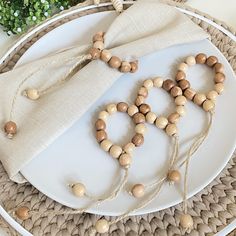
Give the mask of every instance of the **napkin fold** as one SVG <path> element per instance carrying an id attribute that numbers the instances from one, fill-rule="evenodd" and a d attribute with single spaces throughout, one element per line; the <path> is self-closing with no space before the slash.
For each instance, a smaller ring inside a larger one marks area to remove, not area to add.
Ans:
<path id="1" fill-rule="evenodd" d="M 17 135 L 11 140 L 6 138 L 4 132 L 0 132 L 0 159 L 9 176 L 12 180 L 20 183 L 26 181 L 20 173 L 21 169 L 46 148 L 59 136 L 74 124 L 89 108 L 98 99 L 103 95 L 122 74 L 118 71 L 109 67 L 103 62 L 99 60 L 93 61 L 89 63 L 78 72 L 66 83 L 45 95 L 36 101 L 31 101 L 22 96 L 21 93 L 24 89 L 45 87 L 55 81 L 59 80 L 76 62 L 77 58 L 81 55 L 88 53 L 88 50 L 92 45 L 88 43 L 88 45 L 76 46 L 56 53 L 26 64 L 6 73 L 0 75 L 0 111 L 1 115 L 0 122 L 2 125 L 8 120 L 13 97 L 21 82 L 28 76 L 33 75 L 21 88 L 16 98 L 15 107 L 13 111 L 13 120 L 19 128 Z M 155 51 L 178 44 L 189 43 L 195 41 L 204 39 L 210 36 L 183 14 L 173 7 L 163 4 L 156 0 L 139 0 L 115 19 L 105 34 L 105 47 L 111 50 L 113 54 L 118 56 L 123 59 L 130 58 L 139 58 Z"/>

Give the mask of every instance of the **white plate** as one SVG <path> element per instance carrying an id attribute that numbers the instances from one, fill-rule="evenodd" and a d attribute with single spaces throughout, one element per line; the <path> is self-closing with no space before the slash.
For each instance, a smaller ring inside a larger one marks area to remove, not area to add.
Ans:
<path id="1" fill-rule="evenodd" d="M 82 207 L 87 201 L 74 197 L 68 189 L 67 184 L 74 181 L 79 181 L 84 183 L 91 194 L 98 195 L 108 190 L 117 177 L 118 166 L 116 162 L 100 149 L 94 137 L 93 127 L 98 111 L 108 103 L 122 101 L 133 102 L 138 87 L 145 78 L 158 75 L 165 76 L 173 76 L 176 67 L 176 63 L 186 56 L 200 52 L 216 55 L 225 66 L 227 78 L 225 85 L 226 91 L 218 100 L 214 122 L 209 135 L 192 160 L 190 170 L 189 197 L 197 193 L 214 179 L 228 162 L 236 143 L 236 127 L 233 123 L 236 119 L 236 112 L 234 108 L 236 104 L 236 85 L 233 71 L 221 53 L 207 40 L 199 42 L 172 47 L 147 56 L 140 60 L 140 69 L 138 73 L 125 75 L 120 78 L 109 91 L 100 98 L 79 121 L 22 170 L 23 174 L 29 182 L 46 195 L 63 204 L 72 207 Z M 19 61 L 18 65 L 25 63 L 62 48 L 77 44 L 87 43 L 98 29 L 105 30 L 115 16 L 115 12 L 104 12 L 83 17 L 61 26 L 49 33 L 34 44 Z M 163 132 L 152 126 L 148 126 L 148 132 L 146 136 L 144 145 L 136 150 L 132 167 L 130 172 L 129 183 L 145 182 L 152 181 L 168 162 L 168 156 L 169 140 Z M 198 107 L 188 102 L 187 107 L 188 113 L 179 123 L 181 142 L 181 152 L 184 152 L 190 143 L 185 142 L 200 132 L 204 127 L 206 114 Z M 182 201 L 182 186 L 170 186 L 166 185 L 159 196 L 153 202 L 143 209 L 139 210 L 134 214 L 143 214 L 163 209 L 174 205 Z M 111 139 L 125 145 L 132 135 L 133 126 L 128 117 L 118 113 L 109 121 L 108 134 Z M 124 212 L 128 208 L 132 206 L 138 202 L 126 193 L 122 193 L 117 199 L 103 204 L 99 207 L 92 208 L 89 212 L 106 215 L 117 215 Z M 197 66 L 189 70 L 189 77 L 194 87 L 205 92 L 213 86 L 212 72 L 205 67 Z M 166 93 L 158 90 L 153 90 L 148 100 L 156 112 L 167 114 L 174 109 L 171 99 Z"/>

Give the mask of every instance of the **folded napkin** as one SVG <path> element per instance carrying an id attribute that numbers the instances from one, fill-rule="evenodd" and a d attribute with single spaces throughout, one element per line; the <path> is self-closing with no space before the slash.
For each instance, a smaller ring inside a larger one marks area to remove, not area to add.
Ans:
<path id="1" fill-rule="evenodd" d="M 33 73 L 35 74 L 21 88 L 17 97 L 13 114 L 13 120 L 19 128 L 16 136 L 11 140 L 6 138 L 4 132 L 0 132 L 0 141 L 1 145 L 0 154 L 0 159 L 10 178 L 18 183 L 26 181 L 20 173 L 21 169 L 48 146 L 60 135 L 73 125 L 89 108 L 93 103 L 103 95 L 122 74 L 117 70 L 110 68 L 103 62 L 99 60 L 92 61 L 75 74 L 72 79 L 56 89 L 46 94 L 36 101 L 31 101 L 22 96 L 21 93 L 24 89 L 31 88 L 40 88 L 60 79 L 70 68 L 75 63 L 79 55 L 86 54 L 91 46 L 88 41 L 88 45 L 76 46 L 56 53 L 19 67 L 9 72 L 0 75 L 0 102 L 1 122 L 2 126 L 8 120 L 12 101 L 15 93 L 21 82 Z M 187 17 L 173 7 L 163 4 L 156 0 L 140 0 L 116 18 L 109 28 L 105 35 L 105 48 L 110 49 L 113 55 L 116 55 L 123 59 L 130 58 L 139 58 L 153 52 L 173 45 L 187 43 L 207 38 L 208 36 L 201 28 L 196 25 Z M 70 60 L 65 62 L 66 58 L 70 58 Z"/>

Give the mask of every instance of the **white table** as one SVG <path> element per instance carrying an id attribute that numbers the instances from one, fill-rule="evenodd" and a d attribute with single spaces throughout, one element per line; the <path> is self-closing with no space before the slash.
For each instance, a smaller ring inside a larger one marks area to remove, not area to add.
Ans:
<path id="1" fill-rule="evenodd" d="M 188 5 L 201 11 L 207 13 L 212 16 L 227 23 L 230 26 L 235 28 L 236 30 L 236 1 L 234 0 L 226 0 L 228 1 L 222 0 L 189 0 L 187 3 Z M 10 45 L 14 43 L 14 42 L 17 38 L 17 36 L 13 36 L 9 37 L 5 33 L 1 31 L 1 26 L 0 29 L 0 56 L 5 52 Z M 234 229 L 236 228 L 236 220 L 235 220 L 222 231 L 215 236 L 223 236 L 230 232 Z M 4 232 L 0 229 L 0 235 L 5 236 Z"/>

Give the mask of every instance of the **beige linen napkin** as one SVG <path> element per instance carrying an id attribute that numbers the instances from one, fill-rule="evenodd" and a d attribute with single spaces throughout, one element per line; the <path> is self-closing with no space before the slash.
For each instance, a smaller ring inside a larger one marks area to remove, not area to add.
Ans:
<path id="1" fill-rule="evenodd" d="M 4 132 L 0 132 L 0 158 L 10 178 L 17 182 L 21 182 L 25 181 L 20 173 L 21 169 L 49 145 L 60 135 L 70 127 L 83 115 L 96 100 L 103 95 L 122 74 L 118 71 L 110 68 L 100 60 L 90 62 L 81 70 L 73 76 L 73 78 L 62 86 L 43 96 L 37 101 L 31 101 L 27 99 L 20 94 L 24 89 L 33 87 L 40 88 L 52 83 L 62 77 L 66 72 L 76 61 L 77 56 L 88 52 L 88 48 L 92 45 L 84 45 L 68 49 L 27 64 L 4 74 L 0 75 L 0 103 L 1 123 L 2 127 L 9 118 L 9 114 L 12 101 L 17 88 L 23 79 L 28 76 L 38 68 L 42 67 L 44 69 L 35 73 L 22 87 L 17 97 L 12 120 L 16 122 L 19 128 L 18 134 L 11 140 L 6 138 Z M 105 47 L 111 49 L 113 53 L 123 59 L 133 57 L 138 58 L 153 52 L 173 45 L 187 43 L 207 38 L 208 36 L 201 28 L 196 25 L 189 19 L 173 7 L 163 4 L 156 0 L 140 0 L 131 7 L 116 18 L 109 28 L 105 36 Z M 73 58 L 69 63 L 62 62 L 66 58 Z"/>

